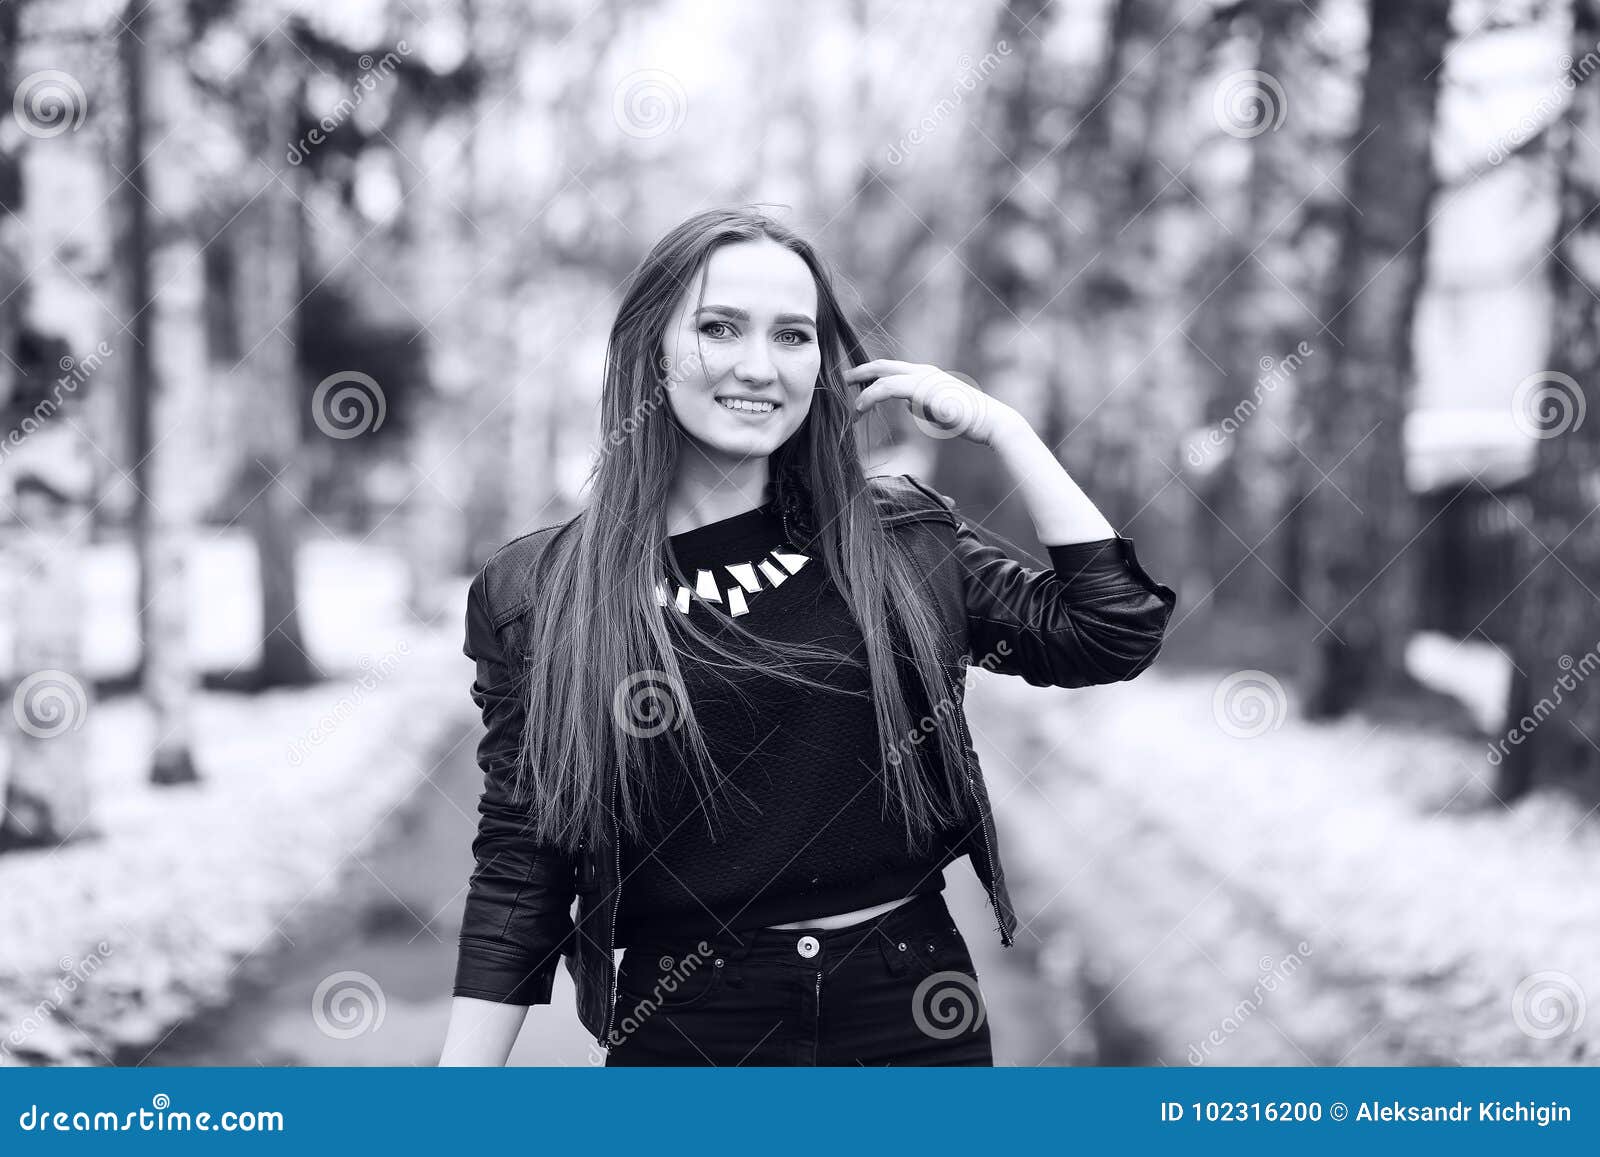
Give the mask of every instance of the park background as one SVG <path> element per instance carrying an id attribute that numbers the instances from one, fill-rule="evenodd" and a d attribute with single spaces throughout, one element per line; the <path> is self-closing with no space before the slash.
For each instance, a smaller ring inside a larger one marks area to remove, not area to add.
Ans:
<path id="1" fill-rule="evenodd" d="M 1600 4 L 1593 0 L 826 0 L 797 7 L 743 0 L 257 0 L 0 0 L 0 1064 L 434 1064 L 442 1041 L 480 783 L 462 637 L 466 586 L 495 546 L 573 514 L 598 449 L 601 358 L 620 283 L 663 230 L 707 205 L 757 201 L 817 240 L 877 354 L 957 370 L 1024 414 L 1178 602 L 1161 658 L 1133 683 L 1065 691 L 977 672 L 967 708 L 1002 830 L 1021 928 L 1003 951 L 966 863 L 946 875 L 984 984 L 999 1061 L 1009 1064 L 1566 1064 L 1594 1059 L 1600 963 L 1600 619 Z M 917 473 L 1032 565 L 1048 566 L 1019 500 L 981 448 L 927 437 L 901 408 L 870 418 L 868 473 Z M 533 1010 L 514 1062 L 593 1065 L 563 968 L 553 1005 Z"/>

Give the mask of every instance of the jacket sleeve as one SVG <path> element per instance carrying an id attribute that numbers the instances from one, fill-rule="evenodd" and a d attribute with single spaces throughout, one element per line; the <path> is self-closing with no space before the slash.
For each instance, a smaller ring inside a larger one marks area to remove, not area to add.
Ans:
<path id="1" fill-rule="evenodd" d="M 537 846 L 528 833 L 529 811 L 512 803 L 509 794 L 526 716 L 522 663 L 510 660 L 493 625 L 485 593 L 485 572 L 480 572 L 469 590 L 464 653 L 476 661 L 476 676 L 470 692 L 481 712 L 485 729 L 477 748 L 477 760 L 484 776 L 476 838 L 471 846 L 477 863 L 470 877 L 462 924 L 453 995 L 524 1005 L 550 1003 L 557 963 L 573 927 L 569 909 L 576 890 L 576 861 L 570 853 Z"/>
<path id="2" fill-rule="evenodd" d="M 957 522 L 956 551 L 961 570 L 972 663 L 997 672 L 1019 676 L 1032 685 L 1071 688 L 1131 680 L 1148 668 L 1159 652 L 1176 599 L 1175 591 L 1151 578 L 1138 562 L 1132 541 L 1120 535 L 1091 542 L 1046 547 L 1052 568 L 1032 569 L 983 538 L 949 498 L 917 485 L 951 511 Z"/>

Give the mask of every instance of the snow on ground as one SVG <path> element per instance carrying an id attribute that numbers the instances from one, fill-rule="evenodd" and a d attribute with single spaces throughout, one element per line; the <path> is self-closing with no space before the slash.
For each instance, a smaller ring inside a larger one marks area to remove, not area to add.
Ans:
<path id="1" fill-rule="evenodd" d="M 1017 874 L 1048 877 L 1019 908 L 1023 936 L 1086 958 L 1101 1010 L 1141 1046 L 1148 1064 L 1569 1063 L 1595 1053 L 1600 1016 L 1585 1016 L 1587 995 L 1600 995 L 1600 890 L 1591 883 L 1600 857 L 1600 828 L 1572 801 L 1539 794 L 1508 810 L 1495 802 L 1483 743 L 1382 727 L 1360 717 L 1316 727 L 1297 717 L 1290 687 L 1280 725 L 1243 738 L 1219 726 L 1213 697 L 1226 675 L 1172 675 L 1155 669 L 1131 683 L 1069 691 L 1032 688 L 1001 676 L 978 676 L 968 707 Z"/>
<path id="2" fill-rule="evenodd" d="M 374 550 L 324 542 L 307 548 L 303 574 L 308 647 L 331 677 L 319 686 L 254 696 L 206 693 L 196 696 L 194 753 L 205 782 L 193 787 L 155 789 L 144 783 L 153 720 L 131 697 L 93 703 L 86 722 L 93 780 L 93 832 L 58 849 L 7 854 L 0 862 L 0 1064 L 33 1061 L 107 1063 L 115 1048 L 146 1044 L 199 1007 L 221 1001 L 242 960 L 273 948 L 292 926 L 294 914 L 362 865 L 361 849 L 399 802 L 428 776 L 442 737 L 463 731 L 477 714 L 466 691 L 472 677 L 454 618 L 428 631 L 399 605 L 403 571 L 396 559 Z M 208 638 L 201 656 L 213 663 L 248 661 L 253 613 L 249 559 L 225 542 L 202 552 L 196 571 L 196 635 Z M 90 582 L 116 605 L 127 595 L 126 556 L 100 557 Z M 107 673 L 127 663 L 114 631 L 92 657 L 91 667 Z M 464 608 L 466 579 L 444 601 Z M 101 606 L 108 629 L 118 616 Z"/>
<path id="3" fill-rule="evenodd" d="M 1457 640 L 1436 632 L 1416 632 L 1408 641 L 1405 663 L 1414 677 L 1436 689 L 1455 696 L 1467 706 L 1478 726 L 1488 735 L 1503 731 L 1512 668 L 1509 658 L 1495 645 L 1476 640 Z"/>

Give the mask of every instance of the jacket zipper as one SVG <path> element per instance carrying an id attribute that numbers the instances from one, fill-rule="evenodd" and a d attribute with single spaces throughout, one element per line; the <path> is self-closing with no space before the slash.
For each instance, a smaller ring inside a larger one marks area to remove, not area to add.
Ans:
<path id="1" fill-rule="evenodd" d="M 983 812 L 982 824 L 986 855 L 989 861 L 989 896 L 1002 946 L 1009 946 L 1012 942 L 1004 927 L 1004 920 L 998 903 L 997 894 L 998 883 L 996 873 L 994 853 L 988 830 L 988 812 Z M 975 780 L 969 771 L 968 781 L 975 803 L 979 803 Z"/>
<path id="2" fill-rule="evenodd" d="M 975 778 L 968 763 L 966 773 L 969 790 L 980 813 L 980 822 L 988 865 L 988 877 L 987 887 L 1002 946 L 1008 946 L 1013 942 L 1005 930 L 1004 921 L 997 899 L 998 883 L 995 855 L 989 832 L 990 813 L 983 806 L 978 793 Z M 963 743 L 963 759 L 967 758 L 965 754 L 970 741 L 961 700 L 957 699 L 956 713 Z M 952 682 L 951 692 L 953 696 L 955 688 Z"/>

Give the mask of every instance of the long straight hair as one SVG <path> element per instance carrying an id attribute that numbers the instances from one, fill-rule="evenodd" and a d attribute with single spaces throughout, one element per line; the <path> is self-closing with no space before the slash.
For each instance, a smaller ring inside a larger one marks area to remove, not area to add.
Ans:
<path id="1" fill-rule="evenodd" d="M 693 638 L 706 665 L 729 673 L 752 672 L 832 691 L 797 668 L 807 660 L 859 662 L 821 647 L 760 639 L 729 616 L 736 644 L 724 646 L 659 598 L 668 572 L 692 589 L 668 548 L 666 502 L 687 435 L 665 399 L 678 373 L 665 357 L 663 339 L 681 297 L 720 245 L 766 237 L 803 259 L 816 282 L 821 368 L 808 414 L 797 431 L 770 458 L 767 500 L 776 501 L 796 548 L 820 557 L 861 632 L 879 736 L 883 815 L 900 814 L 909 847 L 921 851 L 941 829 L 968 817 L 963 743 L 951 721 L 950 686 L 939 620 L 919 570 L 880 521 L 863 470 L 846 368 L 868 360 L 858 333 L 840 306 L 831 273 L 810 243 L 783 224 L 748 206 L 698 212 L 663 236 L 629 277 L 607 344 L 602 401 L 603 449 L 589 474 L 587 506 L 555 533 L 540 562 L 528 649 L 526 730 L 516 766 L 513 800 L 528 808 L 535 841 L 568 851 L 603 842 L 614 815 L 617 826 L 639 837 L 655 805 L 663 752 L 688 771 L 702 806 L 713 815 L 721 786 L 684 684 L 677 643 Z M 930 742 L 906 742 L 918 726 Z M 930 709 L 920 721 L 912 718 L 916 705 Z"/>

